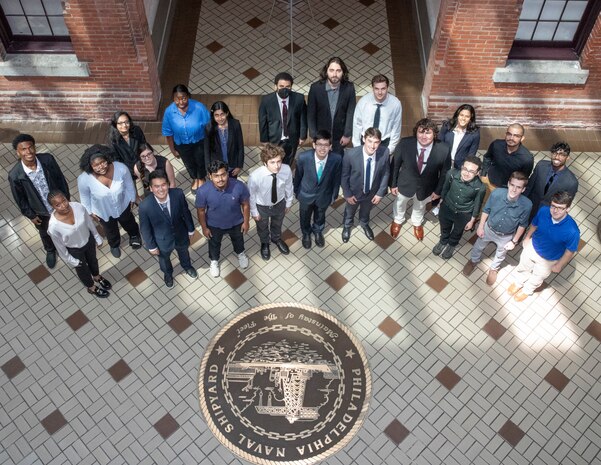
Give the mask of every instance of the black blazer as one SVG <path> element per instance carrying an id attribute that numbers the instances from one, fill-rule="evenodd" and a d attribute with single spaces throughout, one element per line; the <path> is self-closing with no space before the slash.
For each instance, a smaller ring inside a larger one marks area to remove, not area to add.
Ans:
<path id="1" fill-rule="evenodd" d="M 118 135 L 117 142 L 112 141 L 112 146 L 115 153 L 115 160 L 124 163 L 130 170 L 133 176 L 134 166 L 139 159 L 138 153 L 140 144 L 146 143 L 145 135 L 139 126 L 133 126 L 132 130 L 129 137 L 129 142 L 126 142 L 121 135 Z"/>
<path id="2" fill-rule="evenodd" d="M 318 208 L 327 208 L 338 196 L 341 181 L 342 155 L 332 152 L 329 153 L 320 181 L 317 181 L 317 172 L 315 162 L 314 149 L 300 153 L 297 157 L 296 164 L 296 168 L 293 180 L 294 192 L 296 197 L 300 203 L 307 204 L 315 203 Z"/>
<path id="3" fill-rule="evenodd" d="M 456 151 L 453 166 L 458 169 L 461 169 L 463 162 L 468 155 L 477 155 L 480 142 L 480 133 L 479 128 L 472 132 L 466 132 L 459 144 Z M 441 129 L 438 135 L 438 139 L 442 142 L 445 142 L 452 150 L 454 138 L 454 133 L 450 126 L 448 120 L 442 123 Z"/>
<path id="4" fill-rule="evenodd" d="M 275 144 L 279 144 L 282 138 L 282 120 L 277 93 L 273 92 L 264 96 L 261 101 L 259 109 L 259 122 L 260 142 L 264 143 L 269 142 Z M 303 95 L 297 92 L 291 91 L 288 98 L 288 122 L 289 140 L 293 147 L 298 146 L 300 139 L 306 139 L 307 135 L 307 109 Z"/>
<path id="5" fill-rule="evenodd" d="M 430 196 L 433 192 L 440 196 L 444 183 L 446 173 L 451 166 L 450 150 L 449 146 L 443 142 L 435 141 L 423 172 L 419 173 L 417 166 L 417 137 L 404 137 L 395 149 L 393 156 L 392 171 L 392 187 L 397 187 L 400 193 L 408 198 L 416 195 L 418 200 L 423 200 Z"/>
<path id="6" fill-rule="evenodd" d="M 30 219 L 40 216 L 50 216 L 39 193 L 25 172 L 20 159 L 13 167 L 9 173 L 8 178 L 12 193 L 16 203 L 23 215 Z M 47 153 L 38 153 L 36 156 L 42 167 L 50 191 L 57 189 L 63 192 L 68 200 L 70 200 L 70 194 L 68 184 L 59 166 L 53 156 Z"/>
<path id="7" fill-rule="evenodd" d="M 229 169 L 239 168 L 242 169 L 244 165 L 244 141 L 240 123 L 237 119 L 231 118 L 228 121 L 228 138 L 227 142 L 228 162 Z M 210 122 L 205 129 L 204 148 L 206 167 L 212 160 L 223 160 L 223 156 L 218 131 L 216 127 L 213 141 L 210 141 Z M 211 142 L 213 146 L 211 150 Z"/>
<path id="8" fill-rule="evenodd" d="M 188 233 L 194 231 L 194 225 L 190 211 L 184 194 L 182 190 L 178 188 L 169 188 L 169 194 L 171 213 L 171 219 L 167 218 L 153 195 L 148 195 L 140 204 L 139 209 L 140 229 L 144 241 L 145 247 L 150 250 L 158 248 L 161 252 L 167 253 L 173 250 L 177 246 L 187 246 L 190 242 Z"/>
<path id="9" fill-rule="evenodd" d="M 359 202 L 372 198 L 376 195 L 384 197 L 388 190 L 389 168 L 389 150 L 381 144 L 376 151 L 375 158 L 374 175 L 370 192 L 366 194 L 363 192 L 364 186 L 364 171 L 363 150 L 362 146 L 352 148 L 347 152 L 343 158 L 341 181 L 344 198 L 355 196 Z"/>
<path id="10" fill-rule="evenodd" d="M 332 145 L 335 152 L 342 153 L 339 142 L 342 136 L 352 137 L 353 123 L 353 118 L 356 102 L 356 94 L 353 82 L 345 81 L 340 84 L 338 100 L 334 117 L 334 121 L 332 121 L 325 81 L 317 81 L 311 85 L 308 96 L 307 117 L 310 137 L 315 138 L 316 132 L 321 129 L 331 131 L 332 135 Z"/>
<path id="11" fill-rule="evenodd" d="M 562 191 L 566 191 L 575 197 L 579 186 L 578 180 L 574 174 L 566 167 L 562 171 L 561 175 L 558 176 L 551 185 L 546 195 L 544 193 L 544 188 L 547 182 L 547 176 L 552 165 L 551 160 L 543 160 L 537 163 L 532 174 L 529 179 L 524 195 L 532 201 L 532 207 L 530 219 L 534 217 L 541 205 L 550 205 L 552 196 L 556 193 Z"/>

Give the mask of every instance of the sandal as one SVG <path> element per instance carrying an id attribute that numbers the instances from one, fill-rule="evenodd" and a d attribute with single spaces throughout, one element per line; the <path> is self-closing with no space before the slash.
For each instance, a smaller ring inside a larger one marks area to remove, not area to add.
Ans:
<path id="1" fill-rule="evenodd" d="M 87 292 L 100 298 L 105 298 L 109 296 L 110 294 L 108 291 L 95 286 L 93 290 L 87 289 Z"/>
<path id="2" fill-rule="evenodd" d="M 95 281 L 103 288 L 107 290 L 111 289 L 112 288 L 112 284 L 107 280 L 101 276 L 100 277 L 100 278 L 96 280 Z"/>

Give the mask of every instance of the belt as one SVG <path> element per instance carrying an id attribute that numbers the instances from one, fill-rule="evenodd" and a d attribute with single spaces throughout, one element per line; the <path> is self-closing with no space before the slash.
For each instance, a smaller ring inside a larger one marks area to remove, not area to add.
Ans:
<path id="1" fill-rule="evenodd" d="M 276 207 L 284 201 L 284 199 L 283 199 L 272 205 L 263 205 L 257 204 L 258 208 L 259 206 L 263 208 L 272 209 Z"/>
<path id="2" fill-rule="evenodd" d="M 512 235 L 515 233 L 511 232 L 505 233 L 497 231 L 491 227 L 487 224 L 488 228 L 493 232 L 499 236 L 505 236 Z"/>

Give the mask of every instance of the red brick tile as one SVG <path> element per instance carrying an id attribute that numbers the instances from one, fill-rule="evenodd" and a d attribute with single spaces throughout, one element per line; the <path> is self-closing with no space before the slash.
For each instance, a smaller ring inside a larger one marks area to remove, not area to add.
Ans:
<path id="1" fill-rule="evenodd" d="M 58 409 L 40 421 L 48 433 L 51 435 L 55 433 L 68 423 L 66 420 Z"/>
<path id="2" fill-rule="evenodd" d="M 493 318 L 492 318 L 484 325 L 483 329 L 486 333 L 494 339 L 497 340 L 508 330 Z"/>
<path id="3" fill-rule="evenodd" d="M 224 46 L 217 42 L 218 41 L 214 41 L 207 45 L 206 44 L 206 48 L 213 53 L 215 53 L 222 49 Z"/>
<path id="4" fill-rule="evenodd" d="M 247 79 L 252 80 L 259 76 L 261 73 L 257 70 L 255 68 L 251 67 L 242 73 Z"/>
<path id="5" fill-rule="evenodd" d="M 247 281 L 247 279 L 243 273 L 239 269 L 234 269 L 233 271 L 224 277 L 224 279 L 233 289 L 237 289 L 239 287 Z"/>
<path id="6" fill-rule="evenodd" d="M 50 273 L 46 267 L 42 265 L 39 265 L 39 266 L 35 268 L 28 273 L 28 275 L 32 282 L 37 285 L 38 284 L 50 276 Z"/>
<path id="7" fill-rule="evenodd" d="M 452 390 L 455 385 L 461 380 L 461 377 L 458 375 L 451 369 L 447 365 L 436 375 L 436 379 L 445 387 L 449 390 Z"/>
<path id="8" fill-rule="evenodd" d="M 405 427 L 397 420 L 395 419 L 387 426 L 384 432 L 393 443 L 398 446 L 411 432 Z"/>
<path id="9" fill-rule="evenodd" d="M 501 437 L 513 447 L 515 447 L 521 440 L 525 434 L 519 427 L 509 420 L 501 427 L 498 433 Z"/>
<path id="10" fill-rule="evenodd" d="M 188 318 L 187 318 L 183 312 L 179 312 L 175 317 L 168 321 L 168 325 L 178 334 L 180 334 L 193 324 Z"/>
<path id="11" fill-rule="evenodd" d="M 154 427 L 161 436 L 166 439 L 174 433 L 179 427 L 179 425 L 175 419 L 168 413 L 164 416 L 154 424 Z"/>
<path id="12" fill-rule="evenodd" d="M 65 320 L 72 330 L 76 331 L 90 321 L 80 309 L 68 317 Z"/>
<path id="13" fill-rule="evenodd" d="M 108 369 L 108 372 L 117 383 L 119 382 L 132 372 L 131 368 L 128 365 L 123 359 L 121 359 Z"/>
<path id="14" fill-rule="evenodd" d="M 393 337 L 400 332 L 403 327 L 388 315 L 380 324 L 378 328 L 391 339 Z"/>
<path id="15" fill-rule="evenodd" d="M 23 371 L 26 367 L 22 361 L 19 356 L 15 356 L 2 365 L 2 369 L 8 378 L 9 379 L 13 378 Z"/>
<path id="16" fill-rule="evenodd" d="M 328 18 L 327 20 L 322 23 L 325 26 L 331 30 L 338 26 L 340 23 L 336 21 L 336 20 L 332 18 Z"/>
<path id="17" fill-rule="evenodd" d="M 448 284 L 448 281 L 447 281 L 438 274 L 434 273 L 426 282 L 427 285 L 437 292 L 441 292 Z"/>
<path id="18" fill-rule="evenodd" d="M 140 284 L 145 281 L 148 277 L 144 271 L 139 267 L 137 267 L 134 269 L 125 276 L 128 282 L 134 287 L 138 286 Z"/>
<path id="19" fill-rule="evenodd" d="M 342 275 L 338 272 L 336 271 L 326 278 L 325 282 L 331 286 L 334 290 L 338 292 L 339 291 L 348 283 L 348 280 Z"/>

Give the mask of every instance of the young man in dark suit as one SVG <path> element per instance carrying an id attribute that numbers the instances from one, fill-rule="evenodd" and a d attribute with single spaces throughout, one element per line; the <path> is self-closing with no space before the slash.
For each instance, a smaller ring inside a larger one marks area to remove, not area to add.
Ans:
<path id="1" fill-rule="evenodd" d="M 302 144 L 307 136 L 307 112 L 303 94 L 292 91 L 293 79 L 289 73 L 282 72 L 277 74 L 274 80 L 275 92 L 266 95 L 262 98 L 259 109 L 259 122 L 260 142 L 265 143 L 270 143 L 281 146 L 285 153 L 283 163 L 291 165 L 294 160 L 298 146 Z"/>
<path id="2" fill-rule="evenodd" d="M 413 208 L 411 219 L 414 235 L 419 241 L 423 240 L 424 234 L 422 223 L 424 218 L 427 203 L 440 197 L 446 174 L 451 164 L 450 149 L 448 145 L 442 142 L 436 141 L 438 130 L 437 125 L 432 120 L 425 118 L 418 121 L 414 128 L 412 137 L 402 138 L 393 155 L 392 170 L 392 194 L 397 197 L 393 205 L 393 221 L 390 228 L 390 233 L 393 238 L 397 238 L 405 219 L 405 214 L 409 201 L 413 198 Z"/>
<path id="3" fill-rule="evenodd" d="M 315 139 L 318 130 L 325 129 L 331 132 L 333 151 L 344 156 L 344 149 L 351 141 L 353 129 L 353 118 L 356 102 L 356 95 L 353 83 L 348 80 L 348 69 L 340 57 L 331 57 L 320 73 L 320 80 L 311 85 L 308 96 L 307 116 L 310 136 Z"/>
<path id="4" fill-rule="evenodd" d="M 48 227 L 50 215 L 53 210 L 47 200 L 48 192 L 58 190 L 64 193 L 68 201 L 70 197 L 68 184 L 59 166 L 52 155 L 48 153 L 36 154 L 35 141 L 30 134 L 20 134 L 14 138 L 12 144 L 20 160 L 15 164 L 9 173 L 8 179 L 14 199 L 22 214 L 31 220 L 38 231 L 46 253 L 46 264 L 51 270 L 56 264 L 56 249 L 48 232 Z"/>
<path id="5" fill-rule="evenodd" d="M 299 203 L 299 212 L 302 235 L 302 244 L 305 249 L 310 249 L 312 244 L 311 234 L 315 234 L 315 242 L 318 247 L 323 247 L 325 243 L 323 232 L 325 228 L 325 217 L 328 206 L 334 202 L 338 196 L 341 179 L 342 156 L 331 151 L 331 135 L 326 129 L 317 132 L 313 145 L 314 151 L 306 151 L 299 154 L 293 181 L 295 195 Z M 310 224 L 313 217 L 313 225 Z"/>
<path id="6" fill-rule="evenodd" d="M 141 202 L 139 209 L 140 229 L 146 247 L 151 254 L 158 256 L 160 268 L 164 275 L 164 280 L 166 287 L 173 288 L 173 267 L 171 263 L 170 256 L 174 249 L 177 251 L 181 266 L 190 278 L 196 279 L 198 275 L 191 262 L 188 248 L 190 244 L 190 238 L 194 233 L 194 224 L 183 191 L 178 188 L 169 188 L 169 181 L 166 174 L 160 170 L 155 170 L 149 176 L 150 189 L 153 195 L 148 196 Z"/>
<path id="7" fill-rule="evenodd" d="M 388 189 L 389 169 L 389 149 L 381 145 L 381 132 L 374 128 L 368 128 L 363 135 L 364 145 L 350 149 L 343 159 L 341 181 L 342 188 L 346 203 L 343 218 L 343 224 L 342 239 L 345 243 L 349 241 L 356 211 L 359 209 L 359 220 L 366 236 L 370 240 L 374 240 L 374 235 L 369 223 L 372 206 L 377 205 L 386 194 Z"/>
<path id="8" fill-rule="evenodd" d="M 532 209 L 530 215 L 530 222 L 534 218 L 541 205 L 550 205 L 553 195 L 558 192 L 563 191 L 568 192 L 573 199 L 577 193 L 579 185 L 576 177 L 566 166 L 571 150 L 569 144 L 565 142 L 557 142 L 551 148 L 551 160 L 543 160 L 537 163 L 532 174 L 529 179 L 524 195 L 532 201 Z"/>

